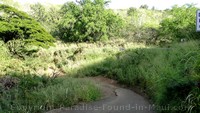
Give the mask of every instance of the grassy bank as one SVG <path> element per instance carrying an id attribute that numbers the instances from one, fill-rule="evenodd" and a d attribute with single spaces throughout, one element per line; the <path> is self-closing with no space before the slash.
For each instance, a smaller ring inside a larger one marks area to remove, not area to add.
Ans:
<path id="1" fill-rule="evenodd" d="M 36 53 L 31 54 L 33 55 L 28 56 L 24 56 L 24 59 L 21 59 L 14 55 L 12 55 L 6 45 L 2 41 L 1 48 L 2 50 L 0 56 L 0 64 L 1 62 L 0 69 L 0 75 L 5 75 L 8 73 L 18 72 L 21 73 L 35 75 L 44 75 L 48 76 L 59 75 L 71 75 L 69 74 L 73 72 L 78 68 L 84 66 L 90 65 L 94 63 L 99 62 L 118 53 L 119 52 L 132 48 L 142 48 L 147 47 L 143 44 L 140 44 L 126 41 L 125 39 L 120 39 L 118 40 L 112 40 L 107 42 L 89 43 L 67 43 L 57 42 L 55 47 L 51 47 L 47 49 L 38 48 Z"/>
<path id="2" fill-rule="evenodd" d="M 43 112 L 58 108 L 70 106 L 77 104 L 79 102 L 87 102 L 96 100 L 100 98 L 101 96 L 100 90 L 90 81 L 82 79 L 74 78 L 51 78 L 44 76 L 40 77 L 36 76 L 27 75 L 21 76 L 23 75 L 13 75 L 11 76 L 7 76 L 3 78 L 0 79 L 0 80 L 2 84 L 0 92 L 0 106 L 1 113 L 35 113 L 43 113 Z"/>

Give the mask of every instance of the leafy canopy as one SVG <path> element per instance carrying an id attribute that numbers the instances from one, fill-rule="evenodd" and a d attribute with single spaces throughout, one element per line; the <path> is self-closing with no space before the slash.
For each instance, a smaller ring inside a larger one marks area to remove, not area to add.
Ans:
<path id="1" fill-rule="evenodd" d="M 62 39 L 66 41 L 80 42 L 87 41 L 95 41 L 108 39 L 108 37 L 113 36 L 116 34 L 123 25 L 123 20 L 111 10 L 105 8 L 105 7 L 108 3 L 107 1 L 101 0 L 82 0 L 76 3 L 74 2 L 69 2 L 63 5 L 61 9 L 62 18 L 58 26 L 58 28 L 57 35 Z"/>
<path id="2" fill-rule="evenodd" d="M 0 4 L 0 38 L 5 42 L 16 39 L 22 39 L 26 44 L 39 46 L 44 47 L 48 47 L 52 45 L 53 45 L 54 39 L 48 32 L 46 32 L 44 28 L 37 22 L 33 19 L 29 17 L 26 13 L 19 11 L 16 9 L 6 5 L 2 4 Z"/>

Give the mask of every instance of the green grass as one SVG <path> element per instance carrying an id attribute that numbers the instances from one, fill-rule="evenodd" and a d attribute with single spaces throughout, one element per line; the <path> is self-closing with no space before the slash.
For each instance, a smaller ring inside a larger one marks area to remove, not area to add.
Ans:
<path id="1" fill-rule="evenodd" d="M 25 113 L 29 112 L 33 113 L 44 112 L 44 111 L 56 108 L 71 106 L 80 102 L 85 102 L 97 100 L 101 95 L 99 90 L 94 83 L 83 79 L 75 78 L 69 78 L 72 76 L 78 71 L 80 67 L 86 67 L 93 64 L 98 63 L 102 61 L 108 57 L 110 57 L 121 51 L 122 45 L 124 49 L 146 47 L 142 44 L 137 44 L 128 42 L 122 39 L 107 42 L 89 43 L 81 43 L 77 44 L 73 43 L 67 43 L 57 42 L 56 46 L 48 49 L 44 49 L 40 48 L 39 51 L 29 56 L 25 55 L 24 59 L 20 59 L 10 54 L 6 44 L 2 43 L 1 47 L 3 51 L 1 51 L 2 59 L 0 59 L 0 73 L 1 77 L 0 84 L 0 104 L 2 112 L 19 113 Z M 7 79 L 8 83 L 13 83 L 12 80 L 17 81 L 12 88 L 9 88 L 9 90 L 5 89 L 2 80 L 6 81 Z M 62 77 L 52 78 L 53 75 L 65 75 Z M 89 73 L 92 70 L 88 70 Z"/>
<path id="2" fill-rule="evenodd" d="M 54 79 L 49 77 L 43 76 L 42 77 L 26 75 L 22 76 L 17 75 L 13 75 L 12 78 L 14 81 L 14 79 L 18 80 L 18 83 L 10 89 L 1 88 L 0 93 L 0 103 L 1 107 L 0 108 L 1 112 L 6 113 L 29 113 L 27 112 L 36 113 L 40 113 L 57 108 L 71 106 L 76 104 L 79 102 L 88 102 L 96 100 L 100 98 L 101 96 L 100 90 L 90 81 L 86 80 L 87 79 L 69 78 L 63 77 Z M 7 77 L 7 81 L 10 77 Z"/>
<path id="3" fill-rule="evenodd" d="M 80 67 L 86 66 L 103 60 L 108 57 L 110 57 L 115 54 L 121 51 L 120 49 L 140 48 L 140 47 L 144 48 L 146 46 L 143 44 L 138 44 L 130 42 L 127 42 L 127 41 L 123 39 L 118 39 L 120 40 L 112 40 L 108 42 L 88 43 L 77 43 L 79 44 L 71 43 L 67 43 L 65 44 L 61 42 L 57 42 L 55 47 L 51 47 L 48 49 L 44 49 L 40 48 L 38 52 L 34 53 L 30 56 L 25 56 L 25 58 L 23 59 L 19 59 L 15 57 L 11 57 L 12 55 L 10 54 L 8 49 L 4 46 L 3 45 L 4 50 L 2 54 L 2 61 L 0 58 L 0 71 L 1 69 L 0 75 L 4 75 L 8 73 L 15 72 L 23 73 L 27 74 L 42 75 L 52 76 L 53 72 L 60 73 L 64 73 L 68 75 Z M 7 52 L 8 55 L 4 54 Z"/>
<path id="4" fill-rule="evenodd" d="M 142 92 L 148 94 L 153 103 L 159 106 L 164 106 L 169 105 L 171 108 L 180 106 L 189 107 L 184 103 L 187 96 L 196 88 L 198 88 L 197 84 L 200 80 L 199 74 L 199 64 L 200 52 L 199 41 L 191 41 L 193 42 L 188 42 L 180 44 L 173 45 L 169 48 L 161 48 L 157 47 L 136 49 L 130 49 L 126 51 L 118 53 L 98 63 L 94 64 L 84 67 L 80 68 L 74 75 L 79 76 L 89 76 L 104 75 L 111 78 L 115 79 L 121 83 L 126 85 L 130 87 L 134 87 L 139 86 Z M 169 112 L 173 113 L 180 112 L 185 112 L 188 110 L 178 111 L 170 109 L 166 111 L 158 110 L 158 112 Z M 193 104 L 197 108 L 199 107 L 199 103 Z M 193 108 L 193 112 L 198 112 L 198 109 L 194 109 Z M 196 101 L 200 98 L 196 95 L 195 97 Z"/>
<path id="5" fill-rule="evenodd" d="M 176 44 L 160 47 L 145 46 L 144 44 L 133 43 L 136 42 L 143 42 L 147 44 L 162 45 L 162 42 L 168 41 L 158 39 L 160 28 L 160 22 L 165 18 L 169 16 L 165 11 L 138 9 L 134 16 L 127 16 L 127 10 L 117 10 L 115 12 L 122 16 L 128 25 L 118 34 L 124 39 L 115 39 L 111 37 L 112 40 L 106 42 L 86 43 L 64 43 L 57 41 L 54 46 L 47 49 L 37 48 L 30 46 L 25 47 L 29 53 L 23 53 L 20 48 L 21 44 L 12 47 L 13 50 L 18 50 L 20 55 L 16 56 L 8 49 L 8 45 L 0 41 L 0 112 L 7 113 L 25 113 L 29 112 L 34 113 L 38 113 L 50 110 L 56 108 L 71 106 L 80 102 L 87 102 L 96 100 L 101 96 L 98 88 L 90 81 L 79 78 L 72 78 L 75 77 L 81 77 L 102 75 L 119 81 L 119 83 L 127 85 L 129 87 L 138 87 L 142 92 L 147 94 L 152 102 L 158 106 L 169 106 L 170 108 L 183 106 L 187 109 L 181 110 L 176 110 L 172 109 L 166 110 L 157 110 L 157 112 L 168 113 L 186 112 L 199 113 L 200 103 L 200 41 L 193 41 Z M 54 75 L 63 77 L 53 78 Z M 19 58 L 22 53 L 23 58 Z M 32 51 L 38 51 L 32 54 Z M 49 28 L 53 28 L 51 24 Z M 5 85 L 5 82 L 10 84 Z"/>
<path id="6" fill-rule="evenodd" d="M 200 45 L 199 41 L 192 41 L 178 44 L 170 45 L 170 47 L 147 47 L 142 44 L 137 44 L 121 39 L 113 40 L 115 41 L 92 43 L 81 43 L 77 44 L 73 43 L 68 43 L 64 44 L 60 42 L 57 42 L 56 46 L 48 49 L 41 49 L 36 53 L 24 59 L 20 59 L 9 57 L 0 60 L 1 65 L 0 68 L 2 75 L 9 75 L 14 72 L 23 73 L 22 75 L 37 75 L 37 77 L 31 77 L 31 79 L 26 78 L 26 76 L 21 76 L 20 80 L 25 81 L 32 81 L 31 83 L 25 82 L 25 89 L 15 88 L 9 91 L 10 94 L 17 98 L 14 103 L 8 100 L 6 106 L 12 105 L 21 106 L 27 105 L 31 107 L 40 105 L 45 106 L 52 106 L 59 109 L 59 105 L 70 106 L 82 101 L 90 101 L 98 99 L 99 95 L 99 92 L 93 84 L 84 80 L 76 78 L 68 78 L 69 76 L 74 77 L 96 76 L 101 75 L 118 80 L 121 84 L 125 84 L 130 87 L 139 87 L 140 90 L 148 95 L 153 103 L 159 106 L 169 105 L 171 107 L 175 107 L 183 105 L 184 107 L 189 108 L 189 106 L 194 106 L 191 112 L 198 113 L 199 103 L 198 84 L 200 81 L 199 73 L 200 55 Z M 55 73 L 65 75 L 66 77 L 53 80 L 46 76 L 51 76 Z M 25 92 L 33 87 L 38 87 L 31 91 L 26 97 L 17 95 Z M 168 111 L 158 111 L 159 112 L 169 112 L 173 113 L 180 112 L 187 112 L 187 110 L 181 111 L 170 110 Z M 30 112 L 42 112 L 42 109 L 37 109 Z M 27 98 L 31 104 L 24 103 Z M 70 93 L 66 98 L 66 91 Z M 7 99 L 1 98 L 3 103 Z M 5 107 L 6 110 L 11 110 L 7 107 Z M 16 91 L 21 91 L 20 93 L 16 93 Z M 18 112 L 27 112 L 22 110 Z M 84 91 L 86 95 L 82 95 Z M 6 52 L 6 47 L 3 48 Z M 52 93 L 55 89 L 57 91 Z M 191 102 L 188 100 L 195 100 Z M 43 81 L 47 81 L 44 84 Z"/>

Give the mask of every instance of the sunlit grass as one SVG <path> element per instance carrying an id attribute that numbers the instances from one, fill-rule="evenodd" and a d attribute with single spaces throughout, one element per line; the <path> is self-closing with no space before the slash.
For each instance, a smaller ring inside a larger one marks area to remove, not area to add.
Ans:
<path id="1" fill-rule="evenodd" d="M 0 69 L 5 71 L 0 74 L 4 75 L 5 73 L 9 73 L 10 70 L 15 70 L 21 68 L 23 68 L 23 73 L 27 73 L 39 75 L 46 75 L 50 76 L 54 73 L 51 72 L 57 72 L 62 70 L 66 75 L 72 71 L 82 67 L 84 66 L 91 65 L 91 64 L 103 61 L 105 58 L 110 57 L 120 52 L 130 49 L 142 48 L 146 48 L 145 44 L 141 44 L 130 42 L 126 42 L 126 40 L 124 39 L 118 39 L 116 40 L 112 40 L 108 42 L 86 43 L 63 43 L 58 41 L 55 45 L 54 47 L 50 47 L 49 49 L 42 49 L 42 48 L 36 53 L 29 57 L 25 57 L 25 60 L 21 59 L 11 58 L 10 57 L 8 61 L 4 59 L 0 60 L 1 64 Z M 14 65 L 11 63 L 15 62 Z"/>

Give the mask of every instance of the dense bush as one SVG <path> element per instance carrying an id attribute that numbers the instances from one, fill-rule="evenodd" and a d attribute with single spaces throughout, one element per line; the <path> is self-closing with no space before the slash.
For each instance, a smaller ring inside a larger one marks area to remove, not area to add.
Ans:
<path id="1" fill-rule="evenodd" d="M 159 30 L 160 34 L 159 40 L 163 41 L 162 40 L 170 42 L 175 41 L 175 42 L 183 40 L 198 39 L 200 38 L 200 33 L 197 33 L 195 29 L 196 29 L 195 24 L 196 24 L 195 20 L 196 16 L 196 12 L 197 8 L 195 6 L 191 5 L 185 5 L 181 7 L 175 6 L 170 10 L 168 10 L 168 18 L 166 18 L 160 23 L 161 27 Z"/>
<path id="2" fill-rule="evenodd" d="M 133 8 L 129 8 L 127 11 L 128 18 L 127 18 L 129 26 L 124 30 L 125 32 L 125 37 L 129 37 L 133 39 L 139 40 L 143 40 L 149 43 L 164 45 L 167 43 L 177 42 L 195 39 L 199 39 L 200 35 L 200 33 L 197 33 L 195 29 L 196 29 L 195 24 L 196 24 L 195 20 L 196 16 L 196 12 L 197 8 L 193 5 L 188 4 L 180 7 L 176 6 L 169 10 L 162 11 L 154 10 L 148 10 L 143 8 L 137 9 Z M 153 31 L 149 29 L 153 29 L 155 35 L 151 35 L 151 31 Z M 138 38 L 138 36 L 141 37 L 145 37 L 143 38 Z"/>
<path id="3" fill-rule="evenodd" d="M 34 45 L 44 47 L 48 47 L 52 45 L 53 45 L 54 39 L 50 34 L 46 32 L 44 28 L 40 26 L 40 24 L 33 19 L 29 17 L 26 13 L 19 11 L 16 9 L 6 5 L 0 4 L 0 35 L 2 40 L 7 43 L 9 41 L 15 39 L 24 39 L 25 44 L 32 45 Z"/>
<path id="4" fill-rule="evenodd" d="M 66 41 L 82 42 L 83 41 L 95 41 L 108 39 L 108 37 L 112 36 L 121 28 L 123 24 L 123 20 L 111 10 L 105 8 L 106 2 L 103 0 L 93 0 L 95 1 L 89 0 L 82 0 L 78 3 L 70 2 L 63 5 L 61 10 L 63 17 L 61 20 L 60 24 L 58 26 L 58 30 L 57 34 L 58 34 L 60 38 Z"/>

